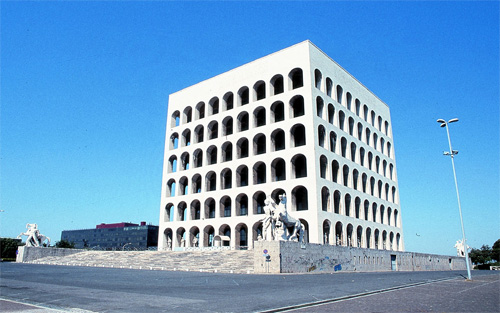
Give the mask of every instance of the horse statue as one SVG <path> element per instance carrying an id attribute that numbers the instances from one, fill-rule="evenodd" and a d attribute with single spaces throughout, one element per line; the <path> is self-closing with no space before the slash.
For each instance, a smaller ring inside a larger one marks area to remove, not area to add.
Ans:
<path id="1" fill-rule="evenodd" d="M 294 218 L 288 214 L 286 207 L 286 197 L 284 194 L 279 196 L 280 202 L 277 207 L 276 211 L 273 213 L 276 219 L 277 229 L 279 226 L 283 227 L 283 230 L 287 229 L 292 228 L 293 230 L 289 236 L 285 236 L 288 241 L 297 241 L 303 243 L 304 237 L 304 228 L 299 220 Z"/>
<path id="2" fill-rule="evenodd" d="M 40 234 L 39 230 L 38 229 L 37 224 L 33 224 L 29 223 L 27 224 L 26 225 L 27 231 L 22 233 L 17 236 L 17 239 L 20 239 L 23 235 L 27 237 L 26 242 L 26 246 L 31 247 L 38 247 L 42 245 L 43 245 L 44 241 L 47 241 L 47 246 L 51 245 L 50 244 L 50 238 L 44 235 Z"/>
<path id="3" fill-rule="evenodd" d="M 457 256 L 461 257 L 465 257 L 465 249 L 464 245 L 463 240 L 458 240 L 455 245 L 454 247 L 457 249 Z M 467 249 L 470 249 L 469 245 L 468 247 L 467 245 Z"/>

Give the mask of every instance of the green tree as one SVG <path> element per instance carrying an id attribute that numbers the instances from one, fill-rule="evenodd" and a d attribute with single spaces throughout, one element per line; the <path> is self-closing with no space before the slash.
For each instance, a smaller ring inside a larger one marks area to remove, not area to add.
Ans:
<path id="1" fill-rule="evenodd" d="M 471 261 L 475 264 L 486 264 L 491 263 L 492 259 L 492 250 L 488 245 L 484 245 L 479 249 L 472 249 L 469 255 L 471 259 Z"/>
<path id="2" fill-rule="evenodd" d="M 500 239 L 499 239 L 493 244 L 491 258 L 497 262 L 500 262 Z"/>
<path id="3" fill-rule="evenodd" d="M 0 258 L 5 259 L 15 259 L 16 257 L 16 252 L 18 248 L 18 246 L 20 246 L 24 245 L 21 240 L 22 239 L 4 238 L 0 238 Z"/>
<path id="4" fill-rule="evenodd" d="M 56 248 L 75 248 L 75 244 L 74 242 L 70 242 L 64 239 L 63 240 L 56 242 Z"/>

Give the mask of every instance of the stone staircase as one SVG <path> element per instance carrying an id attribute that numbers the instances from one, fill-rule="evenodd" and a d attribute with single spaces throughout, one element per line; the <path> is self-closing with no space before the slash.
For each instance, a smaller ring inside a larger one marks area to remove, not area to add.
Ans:
<path id="1" fill-rule="evenodd" d="M 253 250 L 247 250 L 199 251 L 179 252 L 165 251 L 166 252 L 152 251 L 106 251 L 84 250 L 81 252 L 65 256 L 47 256 L 28 263 L 41 264 L 75 266 L 82 266 L 139 269 L 154 270 L 181 271 L 216 272 L 221 273 L 240 273 L 249 274 L 254 272 Z"/>

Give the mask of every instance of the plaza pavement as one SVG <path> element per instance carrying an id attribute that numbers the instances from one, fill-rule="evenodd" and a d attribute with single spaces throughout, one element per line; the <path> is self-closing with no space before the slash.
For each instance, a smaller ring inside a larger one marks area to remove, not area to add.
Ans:
<path id="1" fill-rule="evenodd" d="M 7 263 L 0 263 L 0 312 L 191 312 L 269 312 L 293 310 L 303 312 L 500 312 L 500 273 L 492 271 L 472 271 L 473 281 L 464 280 L 465 271 L 356 273 L 264 275 L 226 274 L 138 270 Z"/>

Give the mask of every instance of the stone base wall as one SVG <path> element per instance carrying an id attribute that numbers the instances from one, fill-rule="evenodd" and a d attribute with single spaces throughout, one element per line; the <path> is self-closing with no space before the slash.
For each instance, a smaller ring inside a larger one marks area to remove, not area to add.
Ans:
<path id="1" fill-rule="evenodd" d="M 26 262 L 30 262 L 42 258 L 50 256 L 64 256 L 81 252 L 84 250 L 76 249 L 55 248 L 49 247 L 32 247 L 22 246 L 18 248 L 18 253 L 17 251 L 16 261 L 21 263 Z"/>
<path id="2" fill-rule="evenodd" d="M 256 241 L 254 245 L 254 273 L 292 273 L 354 271 L 366 272 L 373 271 L 409 271 L 462 270 L 466 269 L 465 259 L 460 257 L 407 252 L 390 251 L 315 244 L 301 244 L 296 242 L 272 241 Z"/>

